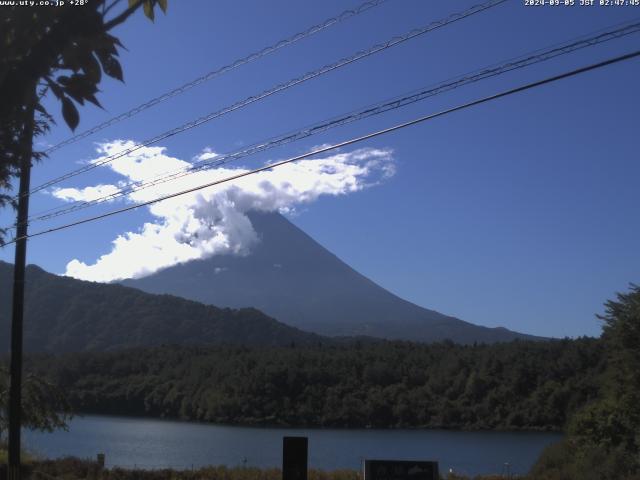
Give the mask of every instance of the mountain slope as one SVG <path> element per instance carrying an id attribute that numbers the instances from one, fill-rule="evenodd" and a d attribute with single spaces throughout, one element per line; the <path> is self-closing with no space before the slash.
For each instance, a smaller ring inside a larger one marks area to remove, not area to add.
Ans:
<path id="1" fill-rule="evenodd" d="M 27 266 L 24 325 L 25 350 L 32 352 L 55 352 L 111 350 L 116 348 L 170 344 L 288 345 L 293 342 L 297 344 L 317 344 L 323 338 L 285 325 L 254 309 L 248 308 L 238 310 L 222 309 L 167 295 L 153 295 L 129 287 L 81 281 L 48 273 L 36 266 Z M 12 265 L 1 261 L 0 264 L 0 310 L 0 353 L 7 352 L 9 347 Z"/>
<path id="2" fill-rule="evenodd" d="M 482 327 L 417 306 L 394 295 L 354 270 L 279 214 L 252 213 L 250 217 L 255 229 L 261 237 L 261 241 L 248 256 L 218 256 L 177 265 L 140 279 L 127 280 L 122 283 L 152 293 L 168 293 L 208 304 L 238 308 L 252 306 L 292 326 L 326 335 L 365 335 L 391 339 L 402 339 L 428 342 L 449 339 L 462 343 L 507 341 L 517 338 L 536 338 L 500 328 Z"/>

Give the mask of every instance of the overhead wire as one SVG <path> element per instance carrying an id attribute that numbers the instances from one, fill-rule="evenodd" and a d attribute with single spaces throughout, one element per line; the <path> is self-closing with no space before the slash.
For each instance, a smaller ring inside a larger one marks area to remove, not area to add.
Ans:
<path id="1" fill-rule="evenodd" d="M 500 63 L 440 82 L 431 86 L 395 97 L 303 128 L 299 130 L 274 137 L 268 140 L 256 143 L 237 151 L 217 156 L 209 160 L 201 160 L 183 168 L 158 175 L 152 179 L 134 182 L 125 185 L 115 192 L 88 201 L 77 201 L 70 205 L 59 206 L 37 214 L 28 219 L 28 223 L 47 220 L 117 199 L 117 198 L 209 169 L 216 168 L 229 162 L 315 135 L 346 124 L 403 107 L 459 87 L 552 59 L 557 57 L 628 35 L 640 32 L 640 18 L 635 23 L 627 22 L 615 25 L 572 40 L 543 49 L 538 49 Z"/>
<path id="2" fill-rule="evenodd" d="M 632 52 L 572 70 L 513 88 L 424 116 L 358 137 L 325 147 L 320 148 L 313 151 L 251 170 L 240 173 L 195 187 L 190 188 L 169 194 L 144 202 L 65 224 L 13 239 L 2 245 L 7 245 L 23 239 L 44 235 L 102 219 L 200 190 L 225 183 L 275 168 L 323 153 L 367 140 L 459 111 L 544 85 L 635 58 L 640 56 L 640 49 Z"/>
<path id="3" fill-rule="evenodd" d="M 244 99 L 220 110 L 215 111 L 179 126 L 140 143 L 135 146 L 122 151 L 50 180 L 31 189 L 28 195 L 38 192 L 63 181 L 99 167 L 140 149 L 199 126 L 212 120 L 305 82 L 363 59 L 450 24 L 497 6 L 508 0 L 490 0 L 481 4 L 475 5 L 461 12 L 452 14 L 441 20 L 432 22 L 425 26 L 411 30 L 403 35 L 395 36 L 383 43 L 377 44 L 365 50 L 359 51 L 350 56 L 275 86 L 258 94 Z"/>
<path id="4" fill-rule="evenodd" d="M 199 77 L 147 101 L 82 132 L 72 136 L 46 149 L 44 153 L 49 154 L 65 146 L 76 142 L 124 120 L 132 117 L 167 100 L 177 96 L 216 77 L 266 56 L 322 31 L 327 28 L 378 6 L 388 0 L 369 0 L 352 9 L 348 9 L 337 15 L 284 39 L 223 66 L 210 71 Z"/>

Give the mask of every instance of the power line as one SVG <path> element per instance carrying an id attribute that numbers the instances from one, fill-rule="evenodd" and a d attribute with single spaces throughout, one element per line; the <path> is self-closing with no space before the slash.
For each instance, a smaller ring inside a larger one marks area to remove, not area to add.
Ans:
<path id="1" fill-rule="evenodd" d="M 403 107 L 459 87 L 542 62 L 566 54 L 628 35 L 640 32 L 640 22 L 632 23 L 628 22 L 617 28 L 600 29 L 597 34 L 584 35 L 569 43 L 557 44 L 546 49 L 539 49 L 516 58 L 438 83 L 434 86 L 409 93 L 335 117 L 331 119 L 251 145 L 241 150 L 216 157 L 211 160 L 202 160 L 184 168 L 170 172 L 166 172 L 146 181 L 131 182 L 116 192 L 86 201 L 77 201 L 71 205 L 55 207 L 40 213 L 29 219 L 29 224 L 38 221 L 47 220 L 106 202 L 114 200 L 119 197 L 174 180 L 242 158 L 324 132 L 330 129 Z"/>
<path id="2" fill-rule="evenodd" d="M 423 27 L 411 30 L 403 35 L 394 37 L 386 42 L 376 45 L 335 62 L 278 85 L 257 95 L 249 97 L 232 105 L 206 115 L 149 139 L 135 146 L 78 169 L 55 178 L 40 185 L 30 190 L 29 195 L 113 161 L 146 146 L 151 145 L 170 137 L 199 126 L 205 123 L 297 85 L 343 67 L 375 54 L 393 47 L 442 27 L 499 5 L 508 0 L 490 0 L 482 4 L 475 5 L 462 12 L 452 14 L 442 20 L 433 22 Z"/>
<path id="3" fill-rule="evenodd" d="M 14 243 L 24 238 L 29 238 L 54 232 L 105 218 L 200 190 L 228 182 L 310 157 L 316 155 L 357 143 L 446 115 L 491 101 L 584 73 L 640 56 L 640 49 L 636 51 L 550 77 L 491 95 L 409 121 L 336 144 L 318 149 L 311 152 L 267 165 L 195 187 L 172 193 L 149 201 L 115 210 L 99 215 L 87 218 L 20 237 L 7 242 L 2 246 Z"/>
<path id="4" fill-rule="evenodd" d="M 209 72 L 191 81 L 162 94 L 123 113 L 109 119 L 87 130 L 77 134 L 45 150 L 47 154 L 78 141 L 135 115 L 160 103 L 183 93 L 218 76 L 261 58 L 313 35 L 327 28 L 380 5 L 387 0 L 371 0 L 363 3 L 355 8 L 346 10 L 341 13 L 305 30 L 232 62 Z"/>

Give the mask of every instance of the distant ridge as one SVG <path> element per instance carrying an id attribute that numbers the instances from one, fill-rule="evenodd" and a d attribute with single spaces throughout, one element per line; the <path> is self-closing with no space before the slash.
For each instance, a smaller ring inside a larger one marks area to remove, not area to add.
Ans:
<path id="1" fill-rule="evenodd" d="M 71 352 L 112 350 L 126 347 L 153 346 L 167 344 L 200 345 L 286 346 L 291 344 L 304 345 L 331 342 L 318 335 L 307 333 L 281 323 L 257 310 L 249 308 L 237 310 L 221 309 L 168 295 L 153 295 L 122 285 L 87 282 L 51 274 L 34 265 L 29 265 L 27 269 L 24 331 L 26 352 Z M 0 353 L 8 352 L 10 334 L 11 286 L 13 265 L 0 261 L 0 335 Z"/>
<path id="2" fill-rule="evenodd" d="M 329 336 L 354 336 L 363 335 L 382 338 L 430 342 L 448 339 L 461 343 L 510 341 L 516 339 L 537 339 L 541 338 L 511 331 L 504 328 L 491 328 L 479 326 L 423 308 L 400 298 L 379 286 L 354 270 L 279 214 L 251 212 L 249 218 L 262 240 L 248 256 L 218 256 L 177 265 L 143 278 L 123 281 L 124 285 L 132 286 L 151 293 L 168 293 L 212 305 L 235 307 L 254 307 L 291 326 Z"/>

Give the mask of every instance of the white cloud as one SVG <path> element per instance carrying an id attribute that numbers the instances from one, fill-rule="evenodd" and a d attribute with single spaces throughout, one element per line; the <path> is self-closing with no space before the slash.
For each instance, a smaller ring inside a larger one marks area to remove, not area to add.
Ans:
<path id="1" fill-rule="evenodd" d="M 198 161 L 210 160 L 219 156 L 220 155 L 213 151 L 210 147 L 206 147 L 202 152 L 201 154 L 197 155 L 194 159 Z"/>
<path id="2" fill-rule="evenodd" d="M 71 188 L 56 188 L 50 193 L 55 197 L 63 200 L 72 201 L 90 201 L 117 193 L 121 189 L 115 185 L 101 185 L 79 189 Z"/>
<path id="3" fill-rule="evenodd" d="M 392 152 L 387 149 L 362 148 L 351 152 L 342 152 L 326 157 L 299 161 L 177 197 L 149 206 L 149 211 L 157 220 L 143 224 L 138 232 L 128 232 L 118 236 L 112 243 L 112 249 L 89 265 L 75 258 L 67 264 L 66 275 L 86 280 L 107 281 L 141 277 L 178 263 L 219 254 L 246 255 L 259 240 L 247 215 L 249 211 L 293 213 L 298 205 L 310 203 L 324 195 L 338 196 L 356 192 L 376 184 L 395 173 Z M 167 155 L 164 147 L 145 147 L 107 164 L 108 168 L 123 176 L 127 182 L 139 182 L 163 174 L 190 167 L 190 163 Z M 130 202 L 144 202 L 174 192 L 184 190 L 246 172 L 245 168 L 220 168 L 195 172 L 187 176 L 130 193 L 124 198 Z M 110 194 L 119 188 L 114 185 L 97 185 L 80 189 L 67 188 L 55 190 L 52 194 L 58 198 L 69 200 L 92 200 L 103 194 Z M 133 146 L 133 142 L 119 140 L 98 146 L 103 156 L 92 161 L 97 162 L 106 157 Z M 216 154 L 207 149 L 198 158 L 215 158 Z"/>

